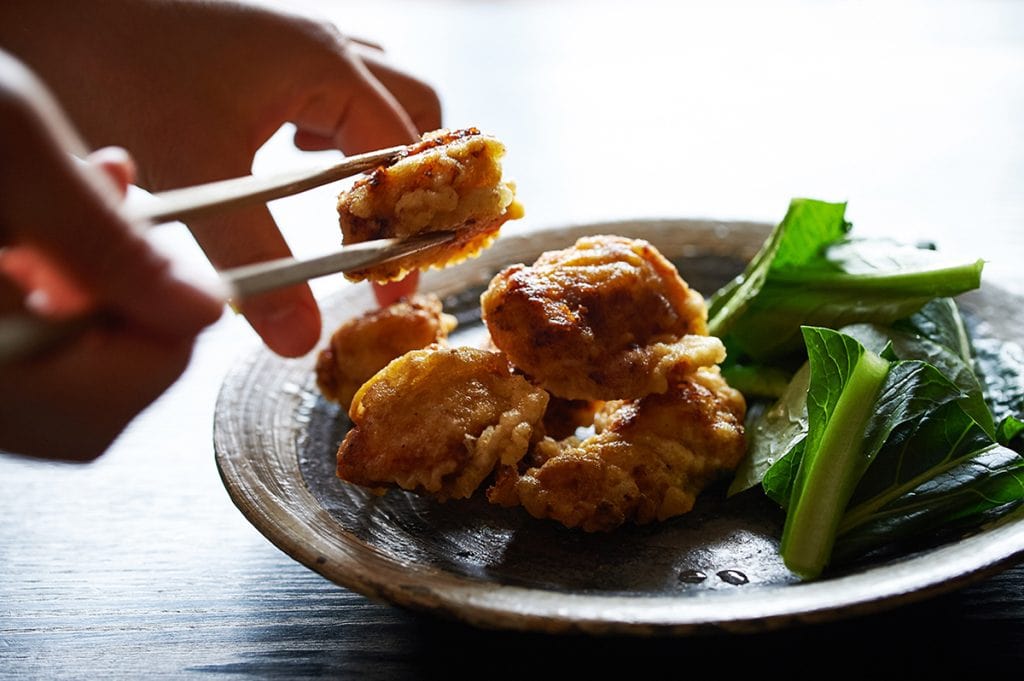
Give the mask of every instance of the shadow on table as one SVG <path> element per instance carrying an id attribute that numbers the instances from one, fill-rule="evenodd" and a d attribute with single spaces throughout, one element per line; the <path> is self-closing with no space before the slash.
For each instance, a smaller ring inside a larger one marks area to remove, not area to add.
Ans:
<path id="1" fill-rule="evenodd" d="M 948 595 L 874 615 L 759 634 L 705 634 L 687 637 L 594 637 L 582 635 L 553 635 L 486 630 L 369 601 L 309 574 L 300 590 L 281 594 L 281 604 L 263 603 L 262 617 L 238 627 L 231 660 L 216 664 L 194 664 L 187 671 L 291 679 L 320 677 L 363 678 L 544 678 L 567 665 L 572 679 L 623 673 L 653 675 L 660 661 L 676 664 L 667 668 L 672 675 L 703 673 L 709 664 L 728 674 L 802 670 L 823 676 L 843 671 L 902 673 L 941 672 L 946 678 L 949 673 L 1011 670 L 1024 661 L 1024 631 L 1019 594 L 1024 590 L 1024 565 L 991 579 Z"/>

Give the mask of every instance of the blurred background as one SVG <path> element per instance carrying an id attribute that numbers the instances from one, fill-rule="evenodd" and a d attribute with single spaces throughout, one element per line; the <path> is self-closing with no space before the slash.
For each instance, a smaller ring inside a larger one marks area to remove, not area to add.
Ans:
<path id="1" fill-rule="evenodd" d="M 528 217 L 506 230 L 644 217 L 699 217 L 778 221 L 796 195 L 849 203 L 848 214 L 858 232 L 937 241 L 941 248 L 962 250 L 990 260 L 986 275 L 1020 286 L 1016 263 L 1024 253 L 1024 135 L 1024 3 L 1010 0 L 878 2 L 750 1 L 694 2 L 547 0 L 305 0 L 301 6 L 329 17 L 343 32 L 382 44 L 393 63 L 433 84 L 440 94 L 448 127 L 476 126 L 501 138 L 508 147 L 505 170 L 517 183 Z M 332 188 L 273 206 L 299 254 L 336 244 Z M 284 132 L 266 146 L 256 170 L 311 162 L 290 148 L 290 134 Z"/>

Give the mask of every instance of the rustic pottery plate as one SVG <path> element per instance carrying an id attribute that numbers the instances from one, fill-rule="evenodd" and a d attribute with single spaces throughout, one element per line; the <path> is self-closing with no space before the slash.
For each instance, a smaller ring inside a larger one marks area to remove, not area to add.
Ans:
<path id="1" fill-rule="evenodd" d="M 397 490 L 380 497 L 340 481 L 334 475 L 336 448 L 350 424 L 338 407 L 319 397 L 313 373 L 315 353 L 300 360 L 286 360 L 260 349 L 231 370 L 223 385 L 215 415 L 215 451 L 224 484 L 238 508 L 267 538 L 293 558 L 346 588 L 405 607 L 433 612 L 485 627 L 554 632 L 679 635 L 718 630 L 735 632 L 765 630 L 880 610 L 947 591 L 998 571 L 1024 557 L 1024 517 L 962 537 L 942 537 L 830 573 L 816 582 L 803 583 L 785 568 L 777 554 L 782 516 L 756 491 L 725 500 L 723 487 L 707 490 L 692 513 L 668 522 L 592 535 L 531 518 L 520 509 L 498 508 L 478 499 L 440 503 Z M 478 259 L 424 277 L 423 289 L 437 293 L 461 323 L 451 342 L 476 346 L 482 338 L 478 296 L 495 272 L 506 264 L 532 261 L 541 251 L 564 247 L 586 234 L 616 234 L 647 239 L 674 261 L 691 286 L 707 295 L 740 271 L 764 240 L 769 225 L 695 220 L 661 220 L 586 225 L 503 237 Z M 962 299 L 965 311 L 986 324 L 986 333 L 1004 340 L 1024 338 L 1023 323 L 995 310 L 1019 309 L 1021 302 L 1000 289 L 987 287 Z M 371 306 L 367 288 L 352 286 L 325 303 L 325 337 L 339 322 Z"/>

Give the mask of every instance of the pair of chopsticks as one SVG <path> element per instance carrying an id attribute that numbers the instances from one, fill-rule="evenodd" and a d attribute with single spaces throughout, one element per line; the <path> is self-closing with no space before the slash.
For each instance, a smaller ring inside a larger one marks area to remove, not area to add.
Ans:
<path id="1" fill-rule="evenodd" d="M 407 150 L 404 145 L 352 156 L 341 162 L 327 167 L 293 171 L 266 177 L 248 176 L 224 180 L 155 194 L 152 202 L 129 212 L 131 218 L 158 224 L 204 216 L 232 208 L 258 204 L 303 192 L 392 162 Z M 446 242 L 454 236 L 451 232 L 434 232 L 409 239 L 381 239 L 348 246 L 310 260 L 283 258 L 222 271 L 220 275 L 232 299 L 243 298 L 334 273 L 351 271 L 384 262 Z"/>
<path id="2" fill-rule="evenodd" d="M 401 146 L 355 155 L 329 167 L 289 172 L 267 177 L 246 176 L 154 194 L 146 204 L 128 211 L 129 217 L 156 225 L 211 214 L 231 208 L 257 204 L 292 195 L 393 162 L 407 149 Z M 444 243 L 455 237 L 453 232 L 433 232 L 406 239 L 382 239 L 351 245 L 312 259 L 304 260 L 286 258 L 243 266 L 219 272 L 232 301 L 332 274 L 360 269 L 388 261 Z M 96 322 L 95 316 L 59 321 L 45 320 L 26 313 L 0 318 L 0 366 L 49 349 Z"/>

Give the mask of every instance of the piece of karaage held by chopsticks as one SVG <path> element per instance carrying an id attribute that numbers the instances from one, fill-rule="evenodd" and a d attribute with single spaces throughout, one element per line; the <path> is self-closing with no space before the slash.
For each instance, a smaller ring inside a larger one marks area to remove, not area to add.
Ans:
<path id="1" fill-rule="evenodd" d="M 506 221 L 522 217 L 523 209 L 515 197 L 515 185 L 503 178 L 501 161 L 506 148 L 500 141 L 473 128 L 453 131 L 441 130 L 426 134 L 420 143 L 410 146 L 396 162 L 375 169 L 339 196 L 337 207 L 344 245 L 382 238 L 405 238 L 426 232 L 454 231 L 457 238 L 440 246 L 403 258 L 346 274 L 353 282 L 367 279 L 381 283 L 400 279 L 412 270 L 446 266 L 476 255 L 493 241 Z"/>

